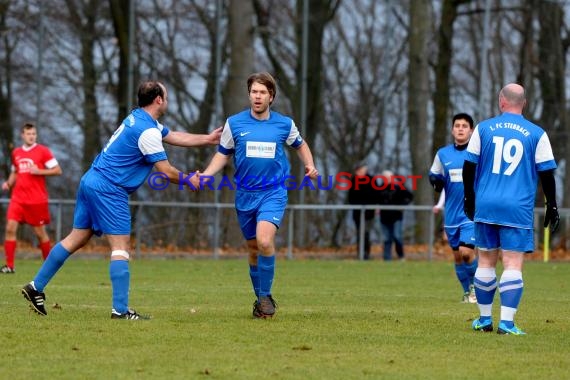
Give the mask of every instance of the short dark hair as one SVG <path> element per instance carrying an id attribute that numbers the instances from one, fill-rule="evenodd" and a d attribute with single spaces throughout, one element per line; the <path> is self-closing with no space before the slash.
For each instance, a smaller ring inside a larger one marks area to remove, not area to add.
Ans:
<path id="1" fill-rule="evenodd" d="M 256 73 L 250 75 L 247 80 L 248 95 L 251 90 L 253 83 L 256 82 L 266 86 L 271 96 L 275 99 L 277 90 L 276 86 L 276 82 L 274 78 L 267 72 L 262 72 Z"/>
<path id="2" fill-rule="evenodd" d="M 21 132 L 25 132 L 24 131 L 36 128 L 35 124 L 31 122 L 27 122 L 23 124 L 21 128 Z"/>
<path id="3" fill-rule="evenodd" d="M 454 124 L 456 120 L 461 120 L 461 119 L 465 120 L 469 123 L 470 127 L 470 129 L 474 129 L 474 123 L 473 119 L 469 114 L 465 113 L 457 113 L 459 114 L 455 114 L 452 119 L 452 125 Z"/>
<path id="4" fill-rule="evenodd" d="M 159 82 L 154 80 L 150 80 L 141 83 L 139 87 L 137 96 L 138 100 L 138 106 L 143 107 L 147 106 L 153 103 L 157 96 L 164 98 L 164 89 L 163 85 Z"/>

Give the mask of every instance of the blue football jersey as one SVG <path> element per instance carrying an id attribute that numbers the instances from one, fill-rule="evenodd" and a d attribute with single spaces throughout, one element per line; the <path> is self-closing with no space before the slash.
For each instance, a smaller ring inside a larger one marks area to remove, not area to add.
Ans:
<path id="1" fill-rule="evenodd" d="M 162 125 L 141 108 L 137 108 L 125 119 L 109 140 L 104 148 L 95 159 L 92 165 L 92 170 L 95 170 L 110 182 L 117 186 L 124 188 L 129 193 L 134 192 L 144 181 L 150 173 L 155 163 L 162 160 L 166 160 L 167 156 L 161 140 L 169 133 L 169 129 Z"/>
<path id="2" fill-rule="evenodd" d="M 544 130 L 526 119 L 522 115 L 507 113 L 501 115 L 484 121 L 475 128 L 467 149 L 467 160 L 477 164 L 475 184 L 475 221 L 514 227 L 533 229 L 534 206 L 538 179 L 538 172 L 557 168 L 548 137 Z"/>
<path id="3" fill-rule="evenodd" d="M 269 118 L 265 120 L 258 120 L 251 115 L 250 108 L 228 118 L 224 126 L 218 151 L 225 155 L 234 154 L 234 179 L 239 190 L 260 190 L 278 187 L 282 185 L 284 180 L 290 173 L 290 165 L 284 149 L 284 144 L 296 148 L 302 144 L 303 140 L 293 120 L 275 111 L 270 111 Z"/>
<path id="4" fill-rule="evenodd" d="M 451 144 L 438 150 L 430 170 L 430 175 L 434 175 L 444 181 L 445 201 L 445 215 L 444 219 L 445 227 L 457 227 L 464 224 L 472 223 L 467 217 L 464 212 L 464 191 L 462 171 L 465 158 L 467 157 L 467 153 L 466 149 L 457 149 L 455 144 Z"/>

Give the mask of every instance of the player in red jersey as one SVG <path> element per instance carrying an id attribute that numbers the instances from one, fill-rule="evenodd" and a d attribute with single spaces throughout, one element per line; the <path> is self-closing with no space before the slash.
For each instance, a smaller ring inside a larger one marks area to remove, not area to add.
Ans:
<path id="1" fill-rule="evenodd" d="M 39 244 L 44 261 L 50 250 L 50 240 L 45 228 L 50 222 L 50 217 L 48 205 L 48 194 L 44 177 L 49 176 L 61 175 L 62 171 L 57 161 L 50 150 L 46 146 L 36 143 L 37 137 L 37 131 L 35 125 L 31 123 L 25 123 L 21 130 L 22 146 L 14 149 L 11 155 L 12 168 L 9 177 L 2 185 L 2 190 L 11 192 L 11 197 L 7 212 L 4 245 L 6 261 L 6 265 L 0 268 L 0 273 L 14 273 L 14 265 L 16 245 L 16 235 L 19 224 L 23 223 L 31 225 L 39 240 Z"/>

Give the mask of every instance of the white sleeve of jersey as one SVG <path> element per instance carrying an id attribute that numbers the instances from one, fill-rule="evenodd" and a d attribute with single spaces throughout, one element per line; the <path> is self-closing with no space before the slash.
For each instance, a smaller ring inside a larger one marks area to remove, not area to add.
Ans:
<path id="1" fill-rule="evenodd" d="M 165 151 L 162 143 L 162 136 L 160 130 L 157 128 L 150 128 L 143 131 L 138 140 L 138 146 L 140 150 L 145 156 Z"/>
<path id="2" fill-rule="evenodd" d="M 288 137 L 286 141 L 287 146 L 288 145 L 292 145 L 296 140 L 299 136 L 300 134 L 293 120 L 291 122 L 291 129 Z"/>
<path id="3" fill-rule="evenodd" d="M 479 156 L 481 151 L 481 143 L 479 131 L 479 125 L 477 125 L 474 130 L 471 137 L 467 147 L 467 151 L 471 153 L 475 154 Z"/>
<path id="4" fill-rule="evenodd" d="M 436 174 L 444 175 L 444 172 L 442 164 L 438 154 L 436 154 L 432 165 L 430 169 L 430 172 Z"/>
<path id="5" fill-rule="evenodd" d="M 235 143 L 233 137 L 233 136 L 229 122 L 228 123 L 227 119 L 223 129 L 220 140 L 220 144 L 223 148 L 228 149 L 234 149 L 235 147 Z"/>
<path id="6" fill-rule="evenodd" d="M 549 139 L 546 133 L 543 133 L 537 145 L 535 155 L 535 163 L 540 163 L 549 161 L 554 160 L 553 152 L 551 146 Z"/>
<path id="7" fill-rule="evenodd" d="M 54 158 L 49 159 L 51 160 L 46 161 L 44 165 L 45 165 L 46 168 L 50 169 L 55 167 L 58 166 L 58 161 Z"/>

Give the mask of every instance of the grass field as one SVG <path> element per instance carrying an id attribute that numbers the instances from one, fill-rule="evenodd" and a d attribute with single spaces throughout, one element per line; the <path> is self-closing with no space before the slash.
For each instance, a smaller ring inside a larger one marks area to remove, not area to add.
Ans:
<path id="1" fill-rule="evenodd" d="M 522 337 L 500 336 L 495 333 L 477 333 L 470 330 L 470 322 L 478 313 L 477 306 L 459 303 L 461 293 L 450 262 L 310 261 L 278 261 L 273 293 L 280 307 L 274 320 L 252 320 L 251 315 L 252 298 L 246 260 L 136 260 L 131 263 L 131 305 L 140 312 L 154 315 L 151 321 L 123 321 L 110 319 L 111 291 L 106 260 L 83 260 L 79 257 L 69 261 L 46 289 L 48 317 L 32 314 L 20 293 L 20 287 L 30 280 L 41 263 L 36 260 L 18 260 L 16 275 L 0 275 L 0 378 L 13 380 L 37 378 L 56 379 L 471 379 L 566 379 L 570 377 L 570 264 L 527 263 L 524 274 L 525 292 L 516 322 L 529 335 Z M 495 325 L 498 318 L 498 306 L 494 311 Z"/>

